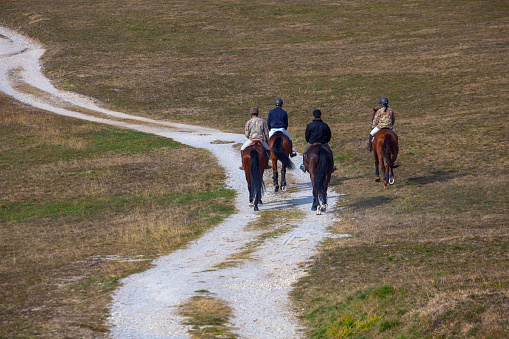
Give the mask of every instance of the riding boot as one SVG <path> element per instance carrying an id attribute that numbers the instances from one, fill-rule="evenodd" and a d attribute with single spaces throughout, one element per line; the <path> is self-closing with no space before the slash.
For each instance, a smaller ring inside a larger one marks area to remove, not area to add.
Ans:
<path id="1" fill-rule="evenodd" d="M 300 169 L 305 173 L 306 171 L 304 163 L 305 163 L 306 153 L 304 153 L 303 156 L 303 162 L 300 166 Z"/>
<path id="2" fill-rule="evenodd" d="M 368 145 L 367 150 L 371 152 L 372 151 L 372 147 L 373 135 L 370 134 L 369 137 Z"/>
<path id="3" fill-rule="evenodd" d="M 295 157 L 297 154 L 295 150 L 293 148 L 293 142 L 292 145 L 292 149 L 290 153 L 290 157 Z"/>
<path id="4" fill-rule="evenodd" d="M 242 163 L 243 151 L 243 150 L 240 151 L 241 155 L 241 161 Z M 239 168 L 240 170 L 244 170 L 244 168 L 242 164 Z"/>

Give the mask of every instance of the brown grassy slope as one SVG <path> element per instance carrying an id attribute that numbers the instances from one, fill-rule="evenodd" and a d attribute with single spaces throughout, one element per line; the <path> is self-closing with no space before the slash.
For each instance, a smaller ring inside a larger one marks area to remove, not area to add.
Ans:
<path id="1" fill-rule="evenodd" d="M 0 337 L 96 337 L 107 331 L 106 319 L 111 292 L 121 277 L 150 267 L 151 259 L 175 249 L 213 225 L 232 211 L 231 201 L 233 194 L 223 188 L 224 175 L 205 151 L 186 147 L 167 139 L 71 119 L 20 105 L 0 95 L 0 129 L 2 136 L 0 162 L 0 300 Z"/>
<path id="2" fill-rule="evenodd" d="M 303 132 L 313 109 L 320 108 L 334 133 L 331 144 L 340 167 L 332 183 L 339 192 L 348 194 L 343 202 L 345 221 L 338 221 L 337 230 L 355 235 L 349 242 L 330 242 L 316 262 L 310 277 L 296 293 L 305 310 L 305 317 L 317 336 L 339 336 L 345 328 L 338 321 L 363 312 L 373 317 L 350 335 L 392 337 L 400 335 L 498 337 L 507 331 L 507 259 L 507 151 L 508 25 L 509 9 L 506 1 L 400 1 L 382 2 L 362 1 L 346 2 L 302 1 L 287 3 L 258 1 L 252 2 L 140 1 L 114 4 L 100 0 L 62 5 L 57 1 L 3 0 L 0 6 L 2 21 L 44 42 L 48 49 L 44 59 L 47 73 L 59 86 L 96 97 L 114 108 L 159 118 L 202 124 L 241 133 L 249 106 L 257 105 L 267 113 L 276 97 L 281 96 L 290 115 L 290 133 L 301 150 L 304 144 Z M 396 185 L 385 191 L 373 182 L 373 159 L 364 150 L 371 110 L 381 96 L 387 96 L 396 112 L 396 129 L 400 137 L 400 167 L 396 171 Z M 387 311 L 388 318 L 371 310 L 377 307 Z M 392 301 L 378 296 L 397 295 Z M 351 314 L 343 310 L 349 305 Z M 321 309 L 344 311 L 325 312 Z"/>

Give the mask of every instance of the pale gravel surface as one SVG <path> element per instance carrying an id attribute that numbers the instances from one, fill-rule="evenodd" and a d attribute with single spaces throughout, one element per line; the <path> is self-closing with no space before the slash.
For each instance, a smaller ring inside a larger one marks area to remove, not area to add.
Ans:
<path id="1" fill-rule="evenodd" d="M 244 229 L 247 224 L 260 216 L 248 206 L 247 187 L 243 171 L 238 169 L 240 162 L 238 149 L 231 146 L 245 140 L 244 135 L 227 133 L 212 129 L 153 120 L 112 111 L 99 107 L 93 99 L 56 89 L 42 74 L 39 59 L 44 52 L 41 45 L 10 30 L 0 27 L 0 90 L 24 103 L 59 114 L 154 134 L 166 137 L 191 146 L 207 149 L 215 155 L 227 173 L 227 185 L 238 192 L 235 203 L 239 211 L 183 249 L 157 259 L 150 270 L 123 279 L 121 287 L 114 293 L 109 320 L 112 338 L 188 338 L 188 329 L 184 324 L 184 319 L 177 315 L 177 308 L 195 295 L 204 295 L 195 291 L 206 290 L 211 296 L 225 300 L 233 310 L 234 316 L 230 321 L 234 333 L 243 338 L 298 338 L 303 336 L 298 323 L 298 310 L 293 309 L 288 297 L 293 284 L 305 274 L 305 267 L 324 238 L 347 236 L 328 233 L 326 229 L 341 217 L 338 211 L 334 209 L 337 193 L 329 192 L 329 209 L 323 216 L 317 216 L 310 210 L 312 198 L 309 176 L 298 170 L 288 174 L 288 192 L 273 193 L 269 170 L 265 175 L 267 190 L 260 210 L 280 210 L 290 208 L 303 210 L 304 216 L 295 220 L 278 220 L 284 226 L 292 225 L 292 229 L 283 235 L 265 240 L 252 255 L 252 259 L 242 261 L 238 266 L 219 269 L 213 267 L 223 262 L 231 255 L 242 251 L 246 244 L 257 239 L 262 231 L 251 231 Z M 71 106 L 79 106 L 95 112 L 94 116 L 73 111 Z M 46 92 L 43 96 L 25 92 L 31 86 L 39 90 L 31 93 Z M 300 155 L 293 159 L 298 167 L 302 159 Z M 28 86 L 18 87 L 20 83 Z"/>

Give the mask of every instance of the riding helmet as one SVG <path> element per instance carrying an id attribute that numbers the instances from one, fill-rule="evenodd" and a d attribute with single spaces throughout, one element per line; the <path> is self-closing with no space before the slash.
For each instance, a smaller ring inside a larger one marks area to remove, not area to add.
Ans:
<path id="1" fill-rule="evenodd" d="M 385 105 L 387 105 L 389 101 L 388 98 L 384 97 L 383 96 L 380 100 L 380 104 Z"/>
<path id="2" fill-rule="evenodd" d="M 282 106 L 283 104 L 283 100 L 280 98 L 279 98 L 275 100 L 275 105 L 278 106 Z"/>

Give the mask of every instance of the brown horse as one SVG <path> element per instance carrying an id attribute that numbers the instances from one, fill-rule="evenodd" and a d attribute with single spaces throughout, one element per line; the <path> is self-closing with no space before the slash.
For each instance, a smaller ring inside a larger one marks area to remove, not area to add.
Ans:
<path id="1" fill-rule="evenodd" d="M 258 142 L 252 142 L 254 143 L 243 150 L 242 157 L 242 163 L 244 168 L 246 180 L 248 184 L 250 206 L 254 206 L 254 210 L 258 212 L 258 204 L 262 203 L 261 199 L 265 189 L 265 185 L 263 179 L 263 174 L 268 162 L 268 156 L 264 147 Z"/>
<path id="2" fill-rule="evenodd" d="M 309 173 L 313 188 L 313 201 L 312 210 L 317 210 L 316 214 L 319 215 L 327 209 L 327 191 L 334 165 L 333 154 L 329 147 L 321 144 L 315 144 L 309 148 L 306 154 L 304 165 Z"/>
<path id="3" fill-rule="evenodd" d="M 290 139 L 282 132 L 278 131 L 271 136 L 269 140 L 269 145 L 271 152 L 271 157 L 273 169 L 273 180 L 275 188 L 276 193 L 280 187 L 278 183 L 278 179 L 277 160 L 281 162 L 282 166 L 281 171 L 281 189 L 284 193 L 286 190 L 286 169 L 293 170 L 295 167 L 289 156 L 292 150 L 292 143 Z"/>
<path id="4" fill-rule="evenodd" d="M 381 165 L 384 181 L 384 188 L 388 188 L 388 184 L 394 184 L 394 178 L 393 169 L 400 166 L 395 164 L 399 149 L 397 135 L 390 129 L 386 128 L 382 128 L 375 135 L 373 143 L 373 148 L 375 160 L 376 176 L 376 182 L 380 182 L 379 171 L 379 164 Z"/>

